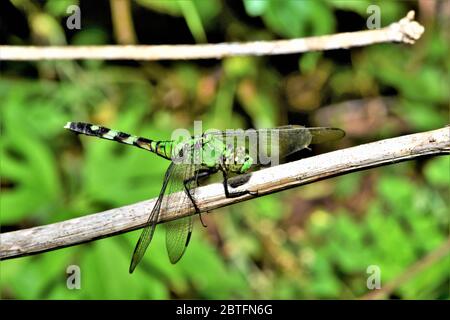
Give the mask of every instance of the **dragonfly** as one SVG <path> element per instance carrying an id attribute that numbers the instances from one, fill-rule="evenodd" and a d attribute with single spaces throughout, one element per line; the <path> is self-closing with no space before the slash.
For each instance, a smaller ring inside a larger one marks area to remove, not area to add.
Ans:
<path id="1" fill-rule="evenodd" d="M 152 209 L 134 250 L 129 270 L 131 274 L 143 257 L 153 237 L 156 227 L 160 219 L 161 212 L 168 211 L 175 216 L 183 217 L 165 222 L 166 228 L 166 247 L 170 262 L 174 265 L 181 259 L 190 241 L 193 227 L 193 220 L 192 215 L 185 216 L 186 211 L 198 213 L 203 224 L 199 209 L 195 200 L 195 191 L 201 181 L 216 173 L 222 173 L 224 193 L 227 198 L 234 198 L 249 194 L 258 196 L 257 192 L 248 190 L 240 191 L 231 190 L 236 186 L 231 187 L 228 180 L 231 176 L 245 174 L 276 162 L 271 160 L 285 161 L 286 157 L 306 148 L 311 144 L 316 144 L 341 139 L 346 134 L 342 129 L 327 127 L 305 127 L 297 125 L 291 125 L 267 129 L 247 130 L 206 131 L 200 135 L 174 140 L 154 140 L 114 130 L 98 125 L 82 122 L 68 122 L 64 128 L 79 134 L 110 140 L 140 148 L 153 153 L 171 162 L 165 174 L 160 193 Z"/>

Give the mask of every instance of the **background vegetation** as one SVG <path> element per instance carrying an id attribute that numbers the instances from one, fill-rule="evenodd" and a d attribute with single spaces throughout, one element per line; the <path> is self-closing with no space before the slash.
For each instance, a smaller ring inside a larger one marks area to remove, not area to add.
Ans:
<path id="1" fill-rule="evenodd" d="M 341 142 L 314 148 L 312 154 L 395 136 L 438 128 L 448 124 L 449 89 L 449 2 L 425 1 L 380 1 L 382 27 L 399 19 L 413 8 L 427 31 L 416 45 L 384 44 L 355 49 L 282 56 L 233 58 L 221 60 L 154 62 L 51 61 L 43 62 L 2 62 L 0 86 L 1 134 L 1 229 L 5 232 L 61 221 L 155 197 L 159 192 L 167 162 L 143 151 L 104 141 L 75 136 L 62 128 L 67 121 L 87 121 L 158 139 L 166 139 L 176 127 L 191 128 L 194 120 L 202 120 L 204 128 L 233 128 L 270 127 L 287 124 L 339 126 L 348 132 Z M 359 298 L 369 293 L 366 285 L 368 265 L 380 266 L 382 286 L 402 278 L 387 297 L 406 299 L 449 299 L 449 255 L 416 273 L 409 272 L 411 266 L 421 263 L 426 255 L 442 245 L 449 237 L 449 156 L 425 159 L 351 174 L 221 209 L 204 216 L 208 229 L 196 223 L 191 244 L 182 260 L 175 267 L 169 263 L 165 250 L 163 226 L 159 228 L 143 262 L 132 276 L 128 274 L 128 266 L 139 231 L 34 256 L 4 261 L 0 265 L 0 292 L 2 298 L 25 299 L 65 299 L 272 298 L 276 299 Z M 373 1 L 220 1 L 162 1 L 140 0 L 131 3 L 131 11 L 119 10 L 120 18 L 114 19 L 111 10 L 116 1 L 28 0 L 1 2 L 0 43 L 20 45 L 67 45 L 130 43 L 155 44 L 261 40 L 307 36 L 366 29 L 367 8 Z M 82 30 L 66 29 L 67 6 L 71 4 L 80 4 L 82 16 Z M 81 267 L 81 290 L 67 290 L 66 269 L 71 263 Z M 125 23 L 128 13 L 132 19 L 132 25 Z"/>

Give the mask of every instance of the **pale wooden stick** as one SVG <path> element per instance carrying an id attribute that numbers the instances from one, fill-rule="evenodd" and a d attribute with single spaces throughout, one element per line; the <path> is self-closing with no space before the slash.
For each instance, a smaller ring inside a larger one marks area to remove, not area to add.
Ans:
<path id="1" fill-rule="evenodd" d="M 235 190 L 246 190 L 257 191 L 260 196 L 343 174 L 355 171 L 412 159 L 427 155 L 450 154 L 450 126 L 441 129 L 398 137 L 379 141 L 336 151 L 265 169 L 252 173 L 248 182 Z M 156 199 L 152 199 L 131 205 L 48 225 L 22 230 L 0 234 L 0 259 L 8 259 L 74 245 L 100 238 L 106 237 L 136 229 L 144 226 Z M 252 194 L 237 198 L 226 198 L 221 184 L 217 183 L 196 189 L 196 201 L 200 210 L 204 212 L 253 198 Z M 194 214 L 190 210 L 176 213 L 170 206 L 166 211 L 161 212 L 160 223 Z"/>
<path id="2" fill-rule="evenodd" d="M 410 11 L 405 18 L 384 28 L 369 30 L 287 40 L 261 41 L 242 43 L 227 43 L 196 45 L 118 45 L 96 46 L 14 46 L 4 45 L 0 46 L 0 60 L 61 60 L 84 59 L 120 60 L 179 60 L 220 58 L 232 56 L 253 55 L 274 55 L 328 50 L 364 46 L 372 44 L 390 42 L 400 42 L 412 44 L 424 33 L 424 27 L 414 20 L 414 11 Z"/>

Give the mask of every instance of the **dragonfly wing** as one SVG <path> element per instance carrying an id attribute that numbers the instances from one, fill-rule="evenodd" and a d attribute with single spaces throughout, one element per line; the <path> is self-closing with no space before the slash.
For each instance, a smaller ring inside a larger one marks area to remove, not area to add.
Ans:
<path id="1" fill-rule="evenodd" d="M 234 149 L 243 146 L 248 153 L 255 159 L 258 159 L 258 164 L 266 164 L 264 160 L 273 160 L 275 156 L 278 159 L 283 159 L 288 155 L 304 148 L 310 144 L 311 140 L 311 135 L 306 128 L 299 126 L 283 126 L 283 127 L 260 129 L 252 129 L 244 130 L 240 129 L 232 130 L 206 132 L 222 140 L 225 145 Z"/>
<path id="2" fill-rule="evenodd" d="M 297 125 L 289 125 L 280 127 L 254 130 L 253 129 L 247 130 L 213 131 L 208 133 L 220 138 L 226 142 L 226 145 L 235 145 L 237 141 L 244 141 L 246 149 L 251 153 L 252 147 L 257 149 L 259 155 L 263 154 L 272 157 L 277 156 L 282 159 L 289 155 L 294 153 L 307 147 L 311 144 L 316 144 L 336 140 L 342 138 L 346 133 L 342 130 L 337 128 L 323 127 L 309 128 Z"/>
<path id="3" fill-rule="evenodd" d="M 160 213 L 168 183 L 173 173 L 175 164 L 171 163 L 165 174 L 163 185 L 158 198 L 151 212 L 145 228 L 144 228 L 136 245 L 135 249 L 133 253 L 132 260 L 130 265 L 129 272 L 132 273 L 145 254 L 145 252 L 151 241 L 158 221 Z"/>
<path id="4" fill-rule="evenodd" d="M 178 219 L 165 223 L 166 229 L 166 246 L 169 258 L 171 263 L 174 264 L 180 260 L 184 253 L 189 243 L 192 231 L 193 225 L 193 221 L 192 216 L 188 216 L 180 219 Z"/>
<path id="5" fill-rule="evenodd" d="M 308 129 L 312 135 L 312 139 L 311 143 L 313 144 L 317 144 L 326 142 L 333 141 L 343 138 L 345 135 L 345 131 L 341 129 L 337 128 L 325 127 L 312 127 Z"/>
<path id="6" fill-rule="evenodd" d="M 169 199 L 175 215 L 177 215 L 185 211 L 194 209 L 193 203 L 186 190 L 187 189 L 190 193 L 193 200 L 194 198 L 194 188 L 196 184 L 195 174 L 200 166 L 195 164 L 177 164 L 169 186 L 170 194 L 176 194 L 177 198 Z M 174 264 L 180 260 L 184 253 L 189 243 L 193 226 L 193 220 L 191 215 L 183 218 L 173 220 L 165 223 L 166 229 L 166 246 L 168 255 L 171 263 Z M 185 180 L 186 182 L 186 187 L 185 189 Z"/>
<path id="7" fill-rule="evenodd" d="M 279 144 L 278 148 L 280 157 L 282 159 L 303 149 L 308 147 L 311 144 L 318 144 L 341 139 L 346 133 L 342 130 L 337 128 L 325 127 L 309 127 L 307 128 L 299 126 L 285 126 L 286 127 L 275 128 L 279 130 L 278 137 Z"/>

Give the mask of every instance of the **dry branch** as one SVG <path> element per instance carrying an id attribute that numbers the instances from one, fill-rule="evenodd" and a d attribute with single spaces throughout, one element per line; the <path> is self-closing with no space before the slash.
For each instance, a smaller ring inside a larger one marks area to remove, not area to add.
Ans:
<path id="1" fill-rule="evenodd" d="M 252 173 L 248 182 L 235 190 L 243 188 L 253 191 L 257 191 L 260 196 L 324 179 L 351 172 L 413 159 L 423 156 L 429 155 L 450 154 L 450 126 L 441 129 L 383 140 L 332 152 L 269 168 Z M 135 204 L 53 224 L 0 234 L 0 259 L 8 259 L 69 246 L 129 231 L 144 226 L 155 201 L 155 199 Z M 249 195 L 231 199 L 225 197 L 222 184 L 217 183 L 196 189 L 196 196 L 198 207 L 204 212 L 253 198 Z M 166 212 L 162 212 L 159 223 L 193 214 L 187 211 L 181 212 L 176 216 L 170 207 Z"/>
<path id="2" fill-rule="evenodd" d="M 319 51 L 364 46 L 372 44 L 390 42 L 401 42 L 411 44 L 421 37 L 424 27 L 414 20 L 414 11 L 409 11 L 406 17 L 384 28 L 369 30 L 287 40 L 261 41 L 242 43 L 227 43 L 196 45 L 134 45 L 84 46 L 52 46 L 48 47 L 40 46 L 14 46 L 4 45 L 0 46 L 0 60 L 61 60 L 84 59 L 120 60 L 179 60 L 220 58 L 232 56 L 253 55 L 273 55 L 299 53 L 313 51 Z"/>

